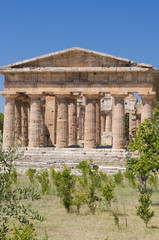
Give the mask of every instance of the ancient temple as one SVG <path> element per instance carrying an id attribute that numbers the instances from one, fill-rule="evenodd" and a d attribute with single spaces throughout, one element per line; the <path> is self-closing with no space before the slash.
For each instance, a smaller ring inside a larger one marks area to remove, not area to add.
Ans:
<path id="1" fill-rule="evenodd" d="M 122 58 L 112 56 L 107 54 L 75 47 L 15 63 L 0 67 L 0 73 L 5 76 L 4 91 L 0 93 L 5 97 L 5 109 L 3 139 L 3 146 L 7 148 L 10 144 L 16 145 L 20 136 L 22 139 L 22 146 L 27 146 L 30 148 L 36 148 L 42 146 L 55 146 L 58 148 L 65 148 L 79 145 L 85 148 L 94 148 L 100 145 L 111 145 L 114 150 L 124 149 L 126 144 L 125 133 L 125 115 L 129 113 L 129 134 L 131 138 L 142 121 L 147 118 L 152 119 L 153 99 L 158 98 L 159 94 L 159 70 L 155 69 L 150 65 L 146 64 L 141 64 Z M 142 101 L 138 101 L 132 93 L 137 93 L 140 97 Z"/>

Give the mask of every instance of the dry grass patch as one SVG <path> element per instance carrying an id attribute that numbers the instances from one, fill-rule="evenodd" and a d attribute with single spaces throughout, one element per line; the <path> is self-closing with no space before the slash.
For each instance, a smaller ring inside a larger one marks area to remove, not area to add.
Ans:
<path id="1" fill-rule="evenodd" d="M 119 212 L 119 228 L 115 225 L 112 214 L 108 210 L 106 207 L 102 207 L 102 211 L 98 210 L 94 215 L 90 213 L 87 207 L 82 207 L 80 215 L 74 212 L 68 214 L 65 209 L 60 202 L 60 199 L 56 195 L 55 189 L 52 186 L 52 190 L 50 194 L 42 196 L 42 199 L 33 203 L 33 210 L 37 209 L 42 216 L 45 216 L 46 220 L 44 222 L 35 224 L 39 237 L 43 236 L 46 229 L 50 240 L 106 240 L 104 239 L 111 240 L 155 240 L 159 239 L 159 189 L 155 190 L 152 196 L 153 203 L 152 208 L 155 212 L 155 215 L 150 222 L 148 228 L 146 228 L 143 222 L 136 214 L 136 207 L 138 204 L 138 196 L 139 194 L 136 188 L 131 188 L 127 182 L 123 187 L 117 186 L 115 190 L 115 194 L 117 198 L 117 203 L 112 205 L 112 209 L 117 207 Z M 28 179 L 25 177 L 21 177 L 21 181 L 26 184 L 29 183 Z M 125 223 L 127 217 L 128 227 Z"/>

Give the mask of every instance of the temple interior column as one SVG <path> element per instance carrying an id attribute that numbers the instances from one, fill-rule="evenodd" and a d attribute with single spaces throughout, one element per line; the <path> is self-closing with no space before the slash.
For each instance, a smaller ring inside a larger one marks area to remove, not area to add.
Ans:
<path id="1" fill-rule="evenodd" d="M 69 101 L 69 111 L 68 109 L 69 117 L 68 115 L 69 119 L 69 143 L 68 145 L 70 146 L 77 145 L 77 97 L 74 97 L 72 95 Z"/>
<path id="2" fill-rule="evenodd" d="M 129 114 L 129 137 L 130 139 L 134 139 L 134 136 L 136 132 L 136 127 L 137 129 L 136 125 L 136 121 L 137 123 L 136 118 L 136 112 L 135 111 L 131 111 Z"/>
<path id="3" fill-rule="evenodd" d="M 141 122 L 141 115 L 136 115 L 136 130 L 140 128 L 139 127 Z"/>
<path id="4" fill-rule="evenodd" d="M 57 129 L 56 147 L 61 148 L 67 148 L 68 146 L 69 137 L 68 134 L 69 133 L 68 130 L 68 97 L 66 96 L 61 95 L 57 95 Z"/>
<path id="5" fill-rule="evenodd" d="M 26 99 L 22 99 L 21 104 L 21 132 L 22 142 L 22 146 L 28 146 L 28 103 Z"/>
<path id="6" fill-rule="evenodd" d="M 106 113 L 105 126 L 105 132 L 111 132 L 112 130 L 112 116 L 111 111 L 107 111 Z"/>
<path id="7" fill-rule="evenodd" d="M 80 106 L 78 121 L 78 140 L 81 140 L 82 138 L 82 110 Z"/>
<path id="8" fill-rule="evenodd" d="M 101 98 L 97 99 L 96 104 L 96 143 L 97 145 L 101 145 L 101 118 L 100 114 L 101 108 L 100 103 L 100 99 Z"/>
<path id="9" fill-rule="evenodd" d="M 87 95 L 86 98 L 85 118 L 85 126 L 84 143 L 84 148 L 95 148 L 96 146 L 96 110 L 97 96 L 96 99 L 91 95 Z"/>
<path id="10" fill-rule="evenodd" d="M 3 147 L 9 147 L 10 145 L 12 146 L 14 145 L 14 141 L 15 123 L 15 95 L 3 95 L 5 98 L 5 105 L 4 120 L 3 137 Z"/>
<path id="11" fill-rule="evenodd" d="M 153 103 L 154 95 L 152 96 L 145 95 L 144 97 L 144 95 L 140 95 L 141 99 L 142 99 L 141 112 L 141 123 L 144 122 L 145 119 L 151 119 L 151 121 L 153 117 L 152 113 L 153 107 Z"/>
<path id="12" fill-rule="evenodd" d="M 56 110 L 56 97 L 54 96 L 46 96 L 45 111 L 45 146 L 53 146 L 56 142 L 56 119 L 57 115 Z"/>
<path id="13" fill-rule="evenodd" d="M 39 147 L 40 145 L 40 140 L 41 122 L 41 106 L 40 99 L 41 95 L 30 95 L 31 100 L 30 107 L 30 116 L 29 133 L 29 146 L 30 148 Z"/>
<path id="14" fill-rule="evenodd" d="M 106 121 L 105 113 L 102 111 L 100 116 L 101 120 L 101 137 L 103 134 L 104 131 L 105 133 L 105 124 L 106 126 L 105 119 Z"/>
<path id="15" fill-rule="evenodd" d="M 21 101 L 20 99 L 16 99 L 15 102 L 15 128 L 14 145 L 16 146 L 18 143 L 18 141 L 21 136 Z"/>
<path id="16" fill-rule="evenodd" d="M 113 106 L 113 119 L 112 124 L 113 140 L 113 144 L 112 148 L 115 150 L 125 149 L 125 114 L 124 101 L 124 97 L 125 99 L 126 95 L 113 95 L 114 99 Z"/>

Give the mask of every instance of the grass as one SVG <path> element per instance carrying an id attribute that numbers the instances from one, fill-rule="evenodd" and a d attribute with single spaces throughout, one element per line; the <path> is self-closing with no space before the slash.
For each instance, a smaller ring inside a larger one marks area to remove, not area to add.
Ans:
<path id="1" fill-rule="evenodd" d="M 81 213 L 79 214 L 73 212 L 68 214 L 60 202 L 60 199 L 56 195 L 56 189 L 52 186 L 51 194 L 42 196 L 41 200 L 33 202 L 32 206 L 34 210 L 38 210 L 40 214 L 46 218 L 44 222 L 36 224 L 36 228 L 38 233 L 39 238 L 44 235 L 45 230 L 46 230 L 50 240 L 118 240 L 155 240 L 159 239 L 159 188 L 154 190 L 152 197 L 152 201 L 153 203 L 151 208 L 155 211 L 155 215 L 149 223 L 147 229 L 143 222 L 136 214 L 136 207 L 138 204 L 138 196 L 139 194 L 137 188 L 131 188 L 127 182 L 123 186 L 117 186 L 115 190 L 115 194 L 117 198 L 117 203 L 113 203 L 112 209 L 118 209 L 119 215 L 119 228 L 115 225 L 112 214 L 108 210 L 105 206 L 102 207 L 103 211 L 99 210 L 94 215 L 90 213 L 87 207 L 82 208 Z M 29 184 L 29 179 L 25 176 L 21 176 L 19 179 L 20 183 L 24 185 Z M 128 227 L 125 223 L 127 219 Z"/>

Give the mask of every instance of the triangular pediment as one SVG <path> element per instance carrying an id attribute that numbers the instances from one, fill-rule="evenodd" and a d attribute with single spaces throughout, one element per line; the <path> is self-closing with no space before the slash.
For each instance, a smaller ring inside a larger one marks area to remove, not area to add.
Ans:
<path id="1" fill-rule="evenodd" d="M 81 48 L 75 47 L 64 50 L 44 55 L 34 58 L 11 64 L 4 66 L 6 68 L 24 68 L 29 67 L 33 68 L 46 67 L 126 67 L 137 66 L 138 64 L 134 62 L 127 59 L 122 58 L 113 56 L 108 54 L 97 52 Z"/>

